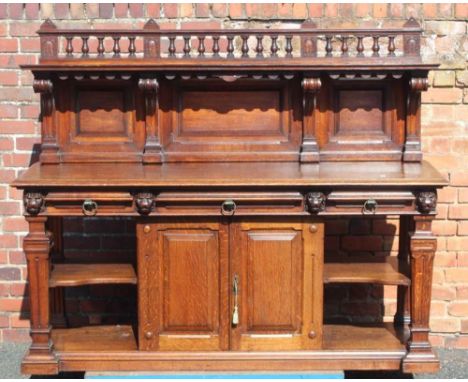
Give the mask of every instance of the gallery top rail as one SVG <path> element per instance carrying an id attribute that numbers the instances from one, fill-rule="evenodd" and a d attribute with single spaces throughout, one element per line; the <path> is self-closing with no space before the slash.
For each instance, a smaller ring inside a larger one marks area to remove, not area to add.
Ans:
<path id="1" fill-rule="evenodd" d="M 51 20 L 46 20 L 41 26 L 38 32 L 41 44 L 41 62 L 53 60 L 115 60 L 136 59 L 162 59 L 166 58 L 186 60 L 250 58 L 260 60 L 320 57 L 346 58 L 351 57 L 365 58 L 386 57 L 418 57 L 420 53 L 420 42 L 422 30 L 418 22 L 411 17 L 401 28 L 347 29 L 320 29 L 311 21 L 306 21 L 298 29 L 190 29 L 170 30 L 160 29 L 157 23 L 151 19 L 140 29 L 129 30 L 121 29 L 60 29 Z"/>

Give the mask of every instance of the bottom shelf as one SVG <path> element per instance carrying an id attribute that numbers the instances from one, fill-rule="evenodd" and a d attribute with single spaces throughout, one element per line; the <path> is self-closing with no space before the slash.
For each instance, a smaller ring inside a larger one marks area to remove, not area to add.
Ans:
<path id="1" fill-rule="evenodd" d="M 396 330 L 392 324 L 356 325 L 324 325 L 323 350 L 342 351 L 348 350 L 371 351 L 397 351 L 405 349 L 404 341 L 405 335 L 402 329 Z M 69 329 L 54 329 L 51 334 L 55 349 L 60 352 L 70 352 L 127 351 L 134 351 L 138 349 L 134 333 L 132 327 L 128 325 L 114 325 L 110 326 L 92 326 Z"/>

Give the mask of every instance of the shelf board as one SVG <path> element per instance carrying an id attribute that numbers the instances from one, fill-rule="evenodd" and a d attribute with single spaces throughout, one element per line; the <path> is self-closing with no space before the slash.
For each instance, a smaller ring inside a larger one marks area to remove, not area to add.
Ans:
<path id="1" fill-rule="evenodd" d="M 82 351 L 86 352 L 93 351 L 132 351 L 137 350 L 137 346 L 135 336 L 132 327 L 128 325 L 111 325 L 107 326 L 90 326 L 78 328 L 60 329 L 56 329 L 52 330 L 52 338 L 55 348 L 59 351 Z"/>
<path id="2" fill-rule="evenodd" d="M 391 285 L 410 285 L 410 279 L 405 273 L 399 265 L 397 257 L 373 258 L 365 258 L 361 257 L 356 259 L 350 258 L 348 262 L 328 262 L 324 264 L 324 283 L 369 283 Z"/>
<path id="3" fill-rule="evenodd" d="M 363 350 L 397 351 L 405 349 L 405 338 L 408 334 L 404 332 L 402 327 L 395 328 L 392 323 L 383 323 L 379 324 L 325 324 L 323 330 L 323 350 Z"/>
<path id="4" fill-rule="evenodd" d="M 137 277 L 134 269 L 131 264 L 54 264 L 50 275 L 49 284 L 50 287 L 64 287 L 97 284 L 137 284 Z"/>

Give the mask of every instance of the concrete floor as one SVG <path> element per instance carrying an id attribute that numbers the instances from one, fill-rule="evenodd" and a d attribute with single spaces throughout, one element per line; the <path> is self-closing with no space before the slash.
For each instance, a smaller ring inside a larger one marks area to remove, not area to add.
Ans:
<path id="1" fill-rule="evenodd" d="M 441 363 L 441 370 L 436 374 L 425 374 L 407 375 L 396 372 L 345 372 L 346 378 L 370 378 L 374 379 L 395 378 L 417 378 L 468 378 L 468 350 L 459 350 L 437 349 Z M 0 379 L 15 378 L 29 378 L 30 376 L 20 374 L 20 363 L 23 356 L 26 351 L 28 344 L 4 343 L 0 345 Z M 58 377 L 65 378 L 69 377 L 78 378 L 83 377 L 82 373 L 62 374 Z"/>

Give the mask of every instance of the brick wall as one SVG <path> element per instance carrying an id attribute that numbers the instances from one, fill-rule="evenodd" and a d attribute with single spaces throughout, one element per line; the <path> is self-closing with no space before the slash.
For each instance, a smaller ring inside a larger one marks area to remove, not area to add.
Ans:
<path id="1" fill-rule="evenodd" d="M 406 18 L 412 16 L 420 20 L 425 30 L 423 41 L 423 55 L 437 55 L 443 66 L 431 74 L 429 91 L 423 94 L 423 146 L 426 158 L 450 178 L 450 186 L 439 194 L 438 216 L 433 228 L 438 237 L 438 250 L 435 261 L 431 328 L 433 344 L 439 346 L 468 348 L 468 73 L 466 61 L 468 49 L 467 28 L 468 8 L 466 4 L 302 4 L 114 4 L 0 4 L 0 285 L 0 341 L 23 341 L 28 339 L 25 257 L 20 247 L 27 227 L 22 215 L 21 194 L 7 185 L 36 158 L 35 146 L 39 143 L 39 99 L 31 89 L 32 75 L 19 69 L 19 65 L 37 62 L 39 45 L 35 32 L 43 20 L 49 17 L 63 26 L 79 25 L 121 27 L 140 27 L 150 16 L 166 27 L 197 27 L 224 28 L 286 23 L 290 26 L 299 25 L 305 18 L 312 18 L 321 26 L 367 26 L 401 25 Z M 327 224 L 326 253 L 396 253 L 397 247 L 398 221 L 377 219 L 367 221 L 351 219 L 343 221 L 332 221 Z M 328 317 L 348 316 L 356 318 L 364 312 L 369 320 L 391 319 L 395 307 L 395 287 L 354 286 L 349 288 L 330 287 L 326 292 Z M 96 232 L 101 227 L 122 227 L 118 222 L 102 224 L 93 220 L 81 221 L 70 219 L 66 223 L 67 257 L 86 255 L 105 259 L 117 249 L 109 247 L 109 234 L 118 239 L 121 256 L 129 258 L 133 242 L 131 225 L 117 234 L 112 231 Z M 67 307 L 76 324 L 100 321 L 93 314 L 102 310 L 103 304 L 83 300 L 79 293 L 69 292 Z M 107 299 L 106 309 L 125 308 L 121 301 L 114 304 L 113 299 Z M 112 291 L 100 288 L 100 297 L 112 295 Z"/>

